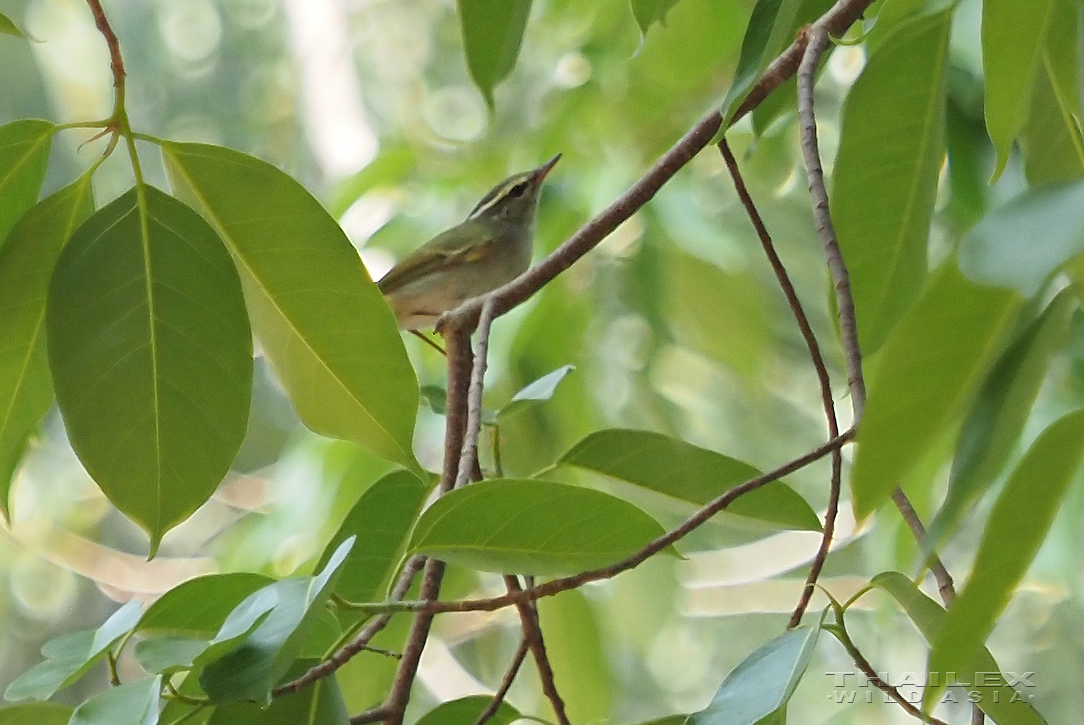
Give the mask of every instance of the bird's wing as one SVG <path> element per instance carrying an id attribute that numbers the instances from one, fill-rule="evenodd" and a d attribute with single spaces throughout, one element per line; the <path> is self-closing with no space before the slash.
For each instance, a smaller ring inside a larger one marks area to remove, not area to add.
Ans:
<path id="1" fill-rule="evenodd" d="M 496 240 L 496 236 L 491 232 L 480 227 L 470 229 L 468 233 L 473 239 L 471 244 L 465 246 L 461 243 L 465 235 L 462 229 L 454 229 L 443 232 L 426 243 L 402 260 L 377 282 L 378 287 L 383 294 L 391 293 L 431 273 L 457 264 L 474 261 L 482 256 Z"/>

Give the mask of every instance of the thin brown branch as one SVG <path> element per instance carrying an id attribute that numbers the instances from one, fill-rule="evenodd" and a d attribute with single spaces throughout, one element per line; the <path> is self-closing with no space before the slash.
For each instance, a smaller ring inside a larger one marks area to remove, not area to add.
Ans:
<path id="1" fill-rule="evenodd" d="M 494 314 L 497 318 L 528 299 L 597 245 L 620 225 L 646 204 L 674 175 L 711 142 L 721 128 L 721 116 L 717 109 L 711 111 L 656 161 L 644 175 L 609 206 L 588 222 L 539 264 L 493 292 Z M 771 64 L 736 111 L 731 122 L 735 122 L 752 110 L 796 72 L 806 41 L 800 36 Z M 874 0 L 839 0 L 812 26 L 822 28 L 828 33 L 841 34 L 854 23 Z M 482 298 L 473 298 L 445 316 L 468 328 L 477 322 L 483 302 Z"/>
<path id="2" fill-rule="evenodd" d="M 829 42 L 829 33 L 823 26 L 813 25 L 807 31 L 807 45 L 797 72 L 798 104 L 801 144 L 817 231 L 822 243 L 835 291 L 841 335 L 855 424 L 861 420 L 866 397 L 853 297 L 850 289 L 849 274 L 841 252 L 830 214 L 828 197 L 819 152 L 813 97 L 816 70 Z"/>
<path id="3" fill-rule="evenodd" d="M 376 635 L 386 627 L 392 616 L 391 612 L 378 615 L 362 629 L 356 637 L 326 660 L 314 666 L 296 679 L 276 687 L 272 692 L 273 698 L 296 692 L 322 678 L 330 675 L 359 653 L 369 648 L 369 644 Z M 391 601 L 401 600 L 409 590 L 417 574 L 425 563 L 424 557 L 414 556 L 408 561 L 390 593 Z"/>
<path id="4" fill-rule="evenodd" d="M 385 706 L 381 706 L 361 713 L 350 718 L 351 725 L 363 725 L 384 720 L 389 714 L 388 710 Z"/>
<path id="5" fill-rule="evenodd" d="M 733 180 L 736 191 L 755 229 L 762 246 L 798 326 L 809 353 L 817 377 L 830 439 L 836 437 L 839 432 L 838 423 L 828 370 L 811 325 L 764 222 L 745 184 L 736 159 L 724 137 L 718 146 Z M 833 452 L 828 505 L 820 545 L 811 564 L 805 586 L 788 624 L 790 628 L 798 626 L 811 598 L 831 546 L 838 510 L 841 488 L 842 452 L 838 449 Z"/>
<path id="6" fill-rule="evenodd" d="M 505 698 L 529 651 L 529 644 L 525 636 L 521 642 L 498 688 L 492 697 L 490 702 L 474 723 L 474 725 L 483 725 L 494 716 Z"/>
<path id="7" fill-rule="evenodd" d="M 519 613 L 524 637 L 534 658 L 544 694 L 550 702 L 556 716 L 558 725 L 571 725 L 567 715 L 564 702 L 557 689 L 551 664 L 546 650 L 535 601 L 517 603 L 516 607 Z M 516 576 L 506 574 L 504 578 L 509 594 L 523 591 Z"/>
<path id="8" fill-rule="evenodd" d="M 857 666 L 863 673 L 868 681 L 887 695 L 909 714 L 923 722 L 933 725 L 949 725 L 945 721 L 924 713 L 916 707 L 895 687 L 881 679 L 871 664 L 858 649 L 850 639 L 845 630 L 833 631 L 833 632 L 852 658 Z"/>
<path id="9" fill-rule="evenodd" d="M 483 407 L 482 402 L 487 361 L 489 340 L 493 318 L 493 306 L 491 297 L 485 297 L 478 323 L 476 349 L 474 353 L 474 362 L 468 386 L 466 427 L 458 461 L 458 469 L 454 488 L 460 488 L 466 485 L 475 472 L 477 480 L 481 478 L 481 473 L 478 467 L 478 440 L 481 428 Z"/>
<path id="10" fill-rule="evenodd" d="M 450 612 L 493 611 L 524 602 L 558 594 L 590 582 L 608 579 L 638 566 L 649 558 L 677 542 L 731 504 L 742 495 L 799 470 L 846 444 L 853 438 L 854 430 L 850 429 L 813 450 L 775 469 L 733 487 L 701 508 L 679 526 L 660 536 L 629 557 L 612 565 L 545 582 L 533 587 L 495 597 L 469 600 L 445 601 L 426 600 L 386 602 L 374 606 L 372 610 L 423 612 L 434 614 Z"/>
<path id="11" fill-rule="evenodd" d="M 115 111 L 124 109 L 126 74 L 121 54 L 119 41 L 110 25 L 99 0 L 86 0 L 94 18 L 95 25 L 106 41 L 109 52 L 115 92 Z"/>
<path id="12" fill-rule="evenodd" d="M 386 714 L 383 721 L 389 725 L 402 725 L 405 710 L 409 701 L 421 656 L 428 638 L 434 615 L 420 611 L 413 622 L 388 696 L 385 702 Z M 426 563 L 421 588 L 420 595 L 424 600 L 434 599 L 439 596 L 445 566 L 443 562 L 430 558 Z"/>
<path id="13" fill-rule="evenodd" d="M 916 541 L 921 542 L 926 539 L 926 530 L 919 516 L 911 503 L 901 488 L 896 488 L 892 495 L 892 499 Z M 938 584 L 938 589 L 942 600 L 946 607 L 951 606 L 956 596 L 953 579 L 937 555 L 931 553 L 928 558 L 928 564 Z"/>

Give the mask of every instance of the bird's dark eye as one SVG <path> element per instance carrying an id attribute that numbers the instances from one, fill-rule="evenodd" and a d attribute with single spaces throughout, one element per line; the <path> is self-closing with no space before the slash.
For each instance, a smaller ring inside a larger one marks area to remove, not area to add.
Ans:
<path id="1" fill-rule="evenodd" d="M 514 197 L 520 197 L 526 191 L 528 187 L 528 183 L 524 181 L 517 184 L 511 188 L 509 192 L 509 196 Z"/>

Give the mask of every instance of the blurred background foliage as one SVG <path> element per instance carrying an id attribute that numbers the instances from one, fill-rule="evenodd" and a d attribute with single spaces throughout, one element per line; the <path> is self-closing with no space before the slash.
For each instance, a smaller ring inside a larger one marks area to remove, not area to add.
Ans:
<path id="1" fill-rule="evenodd" d="M 129 74 L 128 110 L 135 129 L 165 138 L 219 143 L 267 159 L 301 180 L 341 222 L 375 278 L 422 241 L 459 220 L 496 180 L 563 152 L 542 199 L 535 259 L 550 251 L 630 184 L 704 113 L 719 104 L 731 81 L 752 1 L 682 0 L 642 36 L 628 4 L 534 1 L 517 66 L 495 91 L 492 111 L 469 77 L 455 4 L 449 0 L 116 0 L 103 3 L 120 40 Z M 659 430 L 768 469 L 817 445 L 826 436 L 816 381 L 798 332 L 716 152 L 708 149 L 597 249 L 529 302 L 495 324 L 486 403 L 499 408 L 523 385 L 567 363 L 577 366 L 552 400 L 509 419 L 499 430 L 504 473 L 522 477 L 544 467 L 588 432 L 607 425 Z M 193 518 L 166 536 L 158 560 L 144 562 L 144 534 L 110 508 L 69 449 L 54 410 L 17 475 L 11 527 L 0 534 L 0 688 L 37 660 L 41 642 L 59 633 L 96 624 L 124 598 L 152 598 L 187 576 L 214 570 L 306 571 L 356 499 L 389 465 L 346 442 L 324 440 L 305 430 L 259 358 L 250 430 L 230 479 Z M 818 539 L 814 532 L 769 532 L 712 523 L 685 542 L 686 560 L 659 559 L 615 580 L 541 602 L 542 617 L 560 686 L 575 722 L 635 722 L 704 706 L 727 671 L 782 628 Z M 1004 669 L 1035 672 L 1034 703 L 1052 723 L 1084 720 L 1084 616 L 1080 550 L 1084 489 L 1071 493 L 1022 591 L 989 642 Z M 108 55 L 81 0 L 3 0 L 0 10 L 21 24 L 35 42 L 0 42 L 0 123 L 32 116 L 62 122 L 106 117 L 113 103 Z M 781 96 L 773 111 L 743 122 L 728 136 L 831 362 L 841 414 L 848 409 L 826 277 L 800 164 L 792 96 Z M 995 202 L 1023 188 L 1023 165 L 1015 156 L 996 185 L 987 186 L 994 158 L 982 122 L 977 0 L 962 0 L 955 11 L 948 125 L 951 171 L 942 182 L 931 247 L 935 261 Z M 514 613 L 443 618 L 422 666 L 422 680 L 432 697 L 417 696 L 412 711 L 496 684 L 517 642 Z M 893 511 L 883 511 L 858 532 L 845 516 L 822 582 L 842 599 L 879 569 L 911 570 L 919 553 Z M 833 671 L 854 670 L 842 648 L 825 641 L 790 707 L 795 722 L 904 722 L 907 716 L 872 690 L 872 704 L 836 705 Z M 906 620 L 871 596 L 867 612 L 848 617 L 857 643 L 881 671 L 923 673 L 926 645 Z M 864 65 L 861 45 L 835 48 L 818 88 L 821 149 L 829 168 L 835 155 L 839 102 Z M 1040 397 L 1029 440 L 1050 418 L 1084 396 L 1084 325 L 1075 320 L 1075 346 L 1059 359 Z M 393 662 L 365 652 L 344 670 L 341 679 L 351 713 L 368 706 L 386 689 Z M 83 132 L 60 134 L 44 192 L 52 192 L 95 159 Z M 415 445 L 422 464 L 438 469 L 444 419 L 423 407 Z M 131 185 L 128 161 L 113 157 L 94 179 L 99 207 Z M 821 462 L 788 480 L 821 512 L 827 500 L 827 464 Z M 413 339 L 406 340 L 422 384 L 443 385 L 443 360 Z M 966 571 L 981 531 L 965 526 L 944 552 L 950 571 Z M 453 569 L 448 595 L 500 590 L 500 581 Z M 510 697 L 522 710 L 547 713 L 533 677 L 520 676 Z M 58 696 L 73 703 L 104 684 L 104 671 Z M 145 155 L 151 183 L 166 185 L 155 151 Z M 643 503 L 665 523 L 684 513 L 651 501 Z M 404 633 L 401 621 L 375 643 L 392 646 Z M 917 501 L 927 516 L 934 501 Z"/>

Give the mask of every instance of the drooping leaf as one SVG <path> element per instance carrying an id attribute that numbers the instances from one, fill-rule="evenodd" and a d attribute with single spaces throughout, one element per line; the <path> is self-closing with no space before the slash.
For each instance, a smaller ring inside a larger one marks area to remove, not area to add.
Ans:
<path id="1" fill-rule="evenodd" d="M 1015 447 L 1055 352 L 1066 337 L 1071 315 L 1078 304 L 1071 289 L 1060 292 L 1046 309 L 1001 355 L 987 377 L 961 429 L 952 466 L 946 499 L 928 528 L 924 550 L 933 550 L 974 502 L 993 482 Z"/>
<path id="2" fill-rule="evenodd" d="M 1028 297 L 1036 295 L 1050 276 L 1068 260 L 1084 251 L 1084 182 L 1067 184 L 1049 184 L 1028 189 L 986 215 L 961 241 L 959 256 L 960 268 L 972 281 L 1011 288 Z"/>
<path id="3" fill-rule="evenodd" d="M 1020 133 L 1020 142 L 1024 157 L 1025 173 L 1030 184 L 1034 186 L 1046 183 L 1068 182 L 1084 178 L 1084 139 L 1074 113 L 1075 103 L 1059 93 L 1056 84 L 1054 62 L 1045 52 L 1041 66 L 1035 80 L 1027 121 Z"/>
<path id="4" fill-rule="evenodd" d="M 497 412 L 497 420 L 506 420 L 514 415 L 549 399 L 554 395 L 558 386 L 565 377 L 576 368 L 572 365 L 565 365 L 533 381 L 514 394 L 510 401 Z"/>
<path id="5" fill-rule="evenodd" d="M 191 199 L 216 228 L 238 265 L 254 329 L 273 367 L 305 424 L 320 434 L 349 440 L 425 476 L 411 450 L 418 401 L 417 382 L 389 307 L 365 271 L 356 252 L 340 228 L 314 198 L 295 180 L 263 161 L 224 148 L 198 144 L 167 143 L 163 149 L 174 188 Z"/>
<path id="6" fill-rule="evenodd" d="M 852 497 L 859 519 L 875 510 L 906 477 L 961 410 L 979 384 L 1007 326 L 1014 320 L 1020 299 L 1010 291 L 976 285 L 963 277 L 950 259 L 931 279 L 929 285 L 886 343 L 874 375 L 870 380 L 866 409 L 858 431 L 858 442 L 851 478 Z"/>
<path id="7" fill-rule="evenodd" d="M 976 704 L 999 725 L 1045 725 L 1045 721 L 1030 703 L 1030 698 L 1019 693 L 1006 681 L 998 664 L 986 648 L 982 647 L 971 661 L 968 669 L 956 672 L 959 680 L 966 683 L 968 691 L 977 693 Z M 871 583 L 891 595 L 900 605 L 927 641 L 933 643 L 946 618 L 946 613 L 943 607 L 918 589 L 912 581 L 899 572 L 884 572 L 872 578 Z"/>
<path id="8" fill-rule="evenodd" d="M 621 429 L 611 429 L 591 433 L 561 457 L 560 463 L 593 471 L 698 505 L 704 505 L 734 486 L 761 475 L 761 471 L 743 462 L 659 433 Z M 806 501 L 785 483 L 775 481 L 740 496 L 726 508 L 724 513 L 771 524 L 778 528 L 820 530 L 819 519 Z"/>
<path id="9" fill-rule="evenodd" d="M 47 291 L 55 263 L 62 247 L 74 231 L 94 211 L 90 193 L 90 176 L 85 176 L 74 183 L 35 205 L 16 224 L 0 251 L 0 396 L 0 511 L 7 518 L 9 487 L 12 475 L 28 439 L 47 412 L 53 397 L 45 344 L 45 315 Z"/>
<path id="10" fill-rule="evenodd" d="M 153 725 L 158 722 L 158 705 L 162 682 L 161 675 L 125 683 L 108 689 L 95 695 L 77 707 L 72 715 L 69 725 Z"/>
<path id="11" fill-rule="evenodd" d="M 152 556 L 165 532 L 188 517 L 209 498 L 228 470 L 246 431 L 252 383 L 252 342 L 240 284 L 234 265 L 212 229 L 192 210 L 152 186 L 133 189 L 94 214 L 72 238 L 59 257 L 49 291 L 47 314 L 48 352 L 57 398 L 71 442 L 82 463 L 111 502 L 148 532 Z"/>
<path id="12" fill-rule="evenodd" d="M 1052 19 L 1054 4 L 1053 0 L 1033 0 L 1024 4 L 1013 0 L 985 0 L 982 5 L 982 44 L 985 85 L 985 118 L 988 131 L 997 153 L 997 162 L 994 173 L 994 178 L 1000 175 L 1007 162 L 1013 141 L 1026 121 L 1032 84 L 1040 66 L 1046 30 Z"/>
<path id="13" fill-rule="evenodd" d="M 637 507 L 607 494 L 590 489 L 547 481 L 529 480 L 493 479 L 472 484 L 442 496 L 423 512 L 414 530 L 408 550 L 484 571 L 539 575 L 561 575 L 613 564 L 632 554 L 665 531 L 656 521 Z"/>
<path id="14" fill-rule="evenodd" d="M 37 200 L 44 180 L 55 125 L 47 121 L 27 119 L 0 126 L 0 217 L 0 246 L 4 242 L 15 223 Z"/>
<path id="15" fill-rule="evenodd" d="M 1070 483 L 1074 480 L 1084 458 L 1084 410 L 1078 410 L 1059 419 L 1042 432 L 1009 477 L 989 517 L 970 577 L 951 608 L 931 647 L 929 671 L 942 674 L 939 684 L 945 683 L 943 673 L 963 671 L 974 659 L 1012 595 L 1045 538 Z M 942 688 L 927 687 L 923 704 L 935 702 Z"/>
<path id="16" fill-rule="evenodd" d="M 792 40 L 793 20 L 803 0 L 757 0 L 746 29 L 733 82 L 722 104 L 721 111 L 725 127 L 729 123 L 734 112 L 767 66 L 784 46 Z"/>
<path id="17" fill-rule="evenodd" d="M 202 668 L 198 682 L 213 703 L 219 704 L 249 700 L 264 704 L 269 703 L 271 690 L 290 669 L 334 587 L 335 579 L 355 541 L 351 537 L 340 544 L 322 570 L 316 576 L 285 579 L 258 590 L 239 605 L 225 622 L 209 648 L 195 660 Z"/>
<path id="18" fill-rule="evenodd" d="M 531 0 L 457 0 L 468 68 L 472 78 L 484 97 L 488 106 L 493 107 L 493 89 L 513 70 L 519 52 L 531 7 Z"/>
<path id="19" fill-rule="evenodd" d="M 846 98 L 831 197 L 832 215 L 842 251 L 849 269 L 862 350 L 867 356 L 878 349 L 921 291 L 927 270 L 927 245 L 939 174 L 945 151 L 944 113 L 950 13 L 943 12 L 902 23 L 873 54 Z"/>
<path id="20" fill-rule="evenodd" d="M 73 683 L 105 655 L 106 651 L 111 647 L 135 625 L 139 618 L 140 604 L 132 600 L 116 611 L 97 630 L 83 630 L 67 634 L 48 641 L 42 647 L 42 653 L 46 660 L 31 668 L 12 681 L 3 696 L 8 700 L 33 699 L 47 699 L 57 691 Z"/>
<path id="21" fill-rule="evenodd" d="M 267 707 L 257 703 L 232 703 L 216 707 L 208 725 L 348 725 L 349 717 L 337 679 L 333 677 L 325 677 L 297 692 L 275 698 Z M 300 659 L 294 662 L 284 677 L 288 679 L 300 676 L 320 661 L 315 659 Z"/>
<path id="22" fill-rule="evenodd" d="M 50 702 L 33 702 L 0 707 L 0 725 L 66 725 L 74 709 L 69 706 Z"/>
<path id="23" fill-rule="evenodd" d="M 788 631 L 753 652 L 727 675 L 708 707 L 691 715 L 687 721 L 688 725 L 754 725 L 783 711 L 806 669 L 813 654 L 820 632 L 822 616 L 813 627 L 802 626 Z"/>
<path id="24" fill-rule="evenodd" d="M 177 671 L 190 669 L 195 659 L 207 649 L 209 643 L 207 639 L 175 635 L 159 635 L 139 640 L 133 648 L 133 656 L 145 672 L 153 674 L 168 674 Z"/>
<path id="25" fill-rule="evenodd" d="M 649 27 L 655 23 L 665 24 L 666 15 L 680 0 L 630 0 L 631 8 L 642 35 L 646 37 Z"/>
<path id="26" fill-rule="evenodd" d="M 473 725 L 490 704 L 493 699 L 488 696 L 475 695 L 444 702 L 425 714 L 417 721 L 416 725 Z M 519 711 L 506 701 L 502 701 L 496 711 L 487 722 L 493 725 L 506 725 L 522 717 Z"/>
<path id="27" fill-rule="evenodd" d="M 421 509 L 430 488 L 410 472 L 399 470 L 388 474 L 372 484 L 359 499 L 325 549 L 317 565 L 323 568 L 341 542 L 350 537 L 356 537 L 357 542 L 343 563 L 335 588 L 336 594 L 348 600 L 361 602 L 377 600 L 382 596 L 406 545 L 410 531 Z"/>

